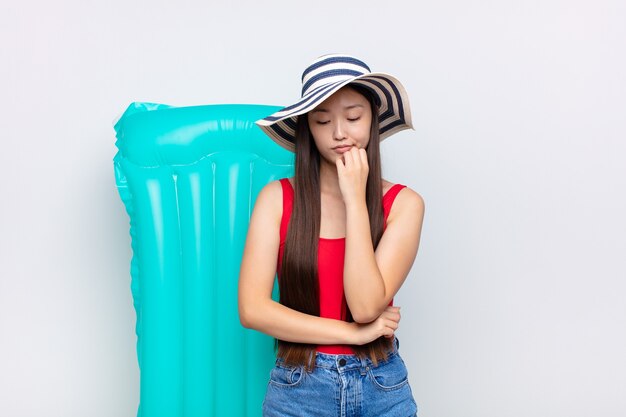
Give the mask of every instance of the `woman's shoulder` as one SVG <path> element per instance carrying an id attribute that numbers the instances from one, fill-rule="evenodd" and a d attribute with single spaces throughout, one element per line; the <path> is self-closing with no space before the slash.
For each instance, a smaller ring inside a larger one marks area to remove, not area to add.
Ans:
<path id="1" fill-rule="evenodd" d="M 280 180 L 273 180 L 263 186 L 256 198 L 255 207 L 261 207 L 265 216 L 271 216 L 272 219 L 280 221 L 280 218 L 282 214 L 283 194 L 282 185 Z"/>
<path id="2" fill-rule="evenodd" d="M 423 215 L 425 205 L 424 200 L 420 194 L 407 185 L 400 183 L 403 187 L 399 190 L 394 199 L 388 218 L 388 222 L 391 222 L 394 217 L 400 213 L 411 213 L 411 215 Z M 395 185 L 399 183 L 393 183 L 383 179 L 383 192 L 390 190 Z"/>
<path id="3" fill-rule="evenodd" d="M 383 195 L 387 193 L 389 190 L 395 186 L 399 186 L 403 187 L 400 190 L 398 194 L 404 192 L 405 196 L 407 194 L 413 194 L 418 196 L 420 195 L 408 186 L 402 183 L 395 183 L 384 179 L 380 179 L 382 180 L 382 189 Z"/>
<path id="4" fill-rule="evenodd" d="M 264 185 L 259 194 L 259 196 L 262 194 L 268 197 L 276 197 L 282 194 L 282 186 L 281 181 L 285 179 L 276 179 L 278 180 L 273 180 Z"/>

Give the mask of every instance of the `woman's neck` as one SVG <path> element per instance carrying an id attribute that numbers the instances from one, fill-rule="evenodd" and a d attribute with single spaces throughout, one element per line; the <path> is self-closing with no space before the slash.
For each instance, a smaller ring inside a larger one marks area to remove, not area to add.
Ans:
<path id="1" fill-rule="evenodd" d="M 320 191 L 321 193 L 337 197 L 341 197 L 341 191 L 339 185 L 338 175 L 337 170 L 335 166 L 330 167 L 329 165 L 321 163 L 320 166 Z"/>

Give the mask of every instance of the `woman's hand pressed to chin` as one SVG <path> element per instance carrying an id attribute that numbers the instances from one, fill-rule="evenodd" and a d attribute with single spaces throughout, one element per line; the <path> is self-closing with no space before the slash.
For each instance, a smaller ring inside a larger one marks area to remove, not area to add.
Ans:
<path id="1" fill-rule="evenodd" d="M 347 151 L 343 153 L 341 157 L 336 160 L 336 164 L 338 175 L 339 186 L 346 206 L 356 203 L 365 202 L 366 187 L 369 169 L 366 150 L 363 148 L 358 148 L 354 146 Z"/>

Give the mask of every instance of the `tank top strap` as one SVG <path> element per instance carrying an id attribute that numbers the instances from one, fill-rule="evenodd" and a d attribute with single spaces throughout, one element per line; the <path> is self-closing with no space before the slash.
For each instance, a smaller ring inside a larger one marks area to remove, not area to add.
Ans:
<path id="1" fill-rule="evenodd" d="M 283 206 L 280 229 L 280 241 L 281 243 L 285 241 L 290 217 L 293 205 L 294 193 L 293 189 L 290 182 L 289 182 L 288 178 L 283 178 L 279 180 L 282 186 Z"/>
<path id="2" fill-rule="evenodd" d="M 387 191 L 383 197 L 383 203 L 385 226 L 386 228 L 386 221 L 389 214 L 394 201 L 397 195 L 402 189 L 406 187 L 406 185 L 396 183 Z"/>

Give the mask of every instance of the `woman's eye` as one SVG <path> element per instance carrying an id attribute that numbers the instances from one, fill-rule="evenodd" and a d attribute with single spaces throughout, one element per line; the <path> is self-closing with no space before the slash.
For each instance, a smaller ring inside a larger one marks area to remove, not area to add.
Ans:
<path id="1" fill-rule="evenodd" d="M 317 124 L 321 124 L 321 125 L 329 123 L 329 121 L 317 121 Z"/>
<path id="2" fill-rule="evenodd" d="M 348 118 L 349 121 L 356 121 L 360 119 L 360 117 L 356 117 L 358 118 Z"/>

